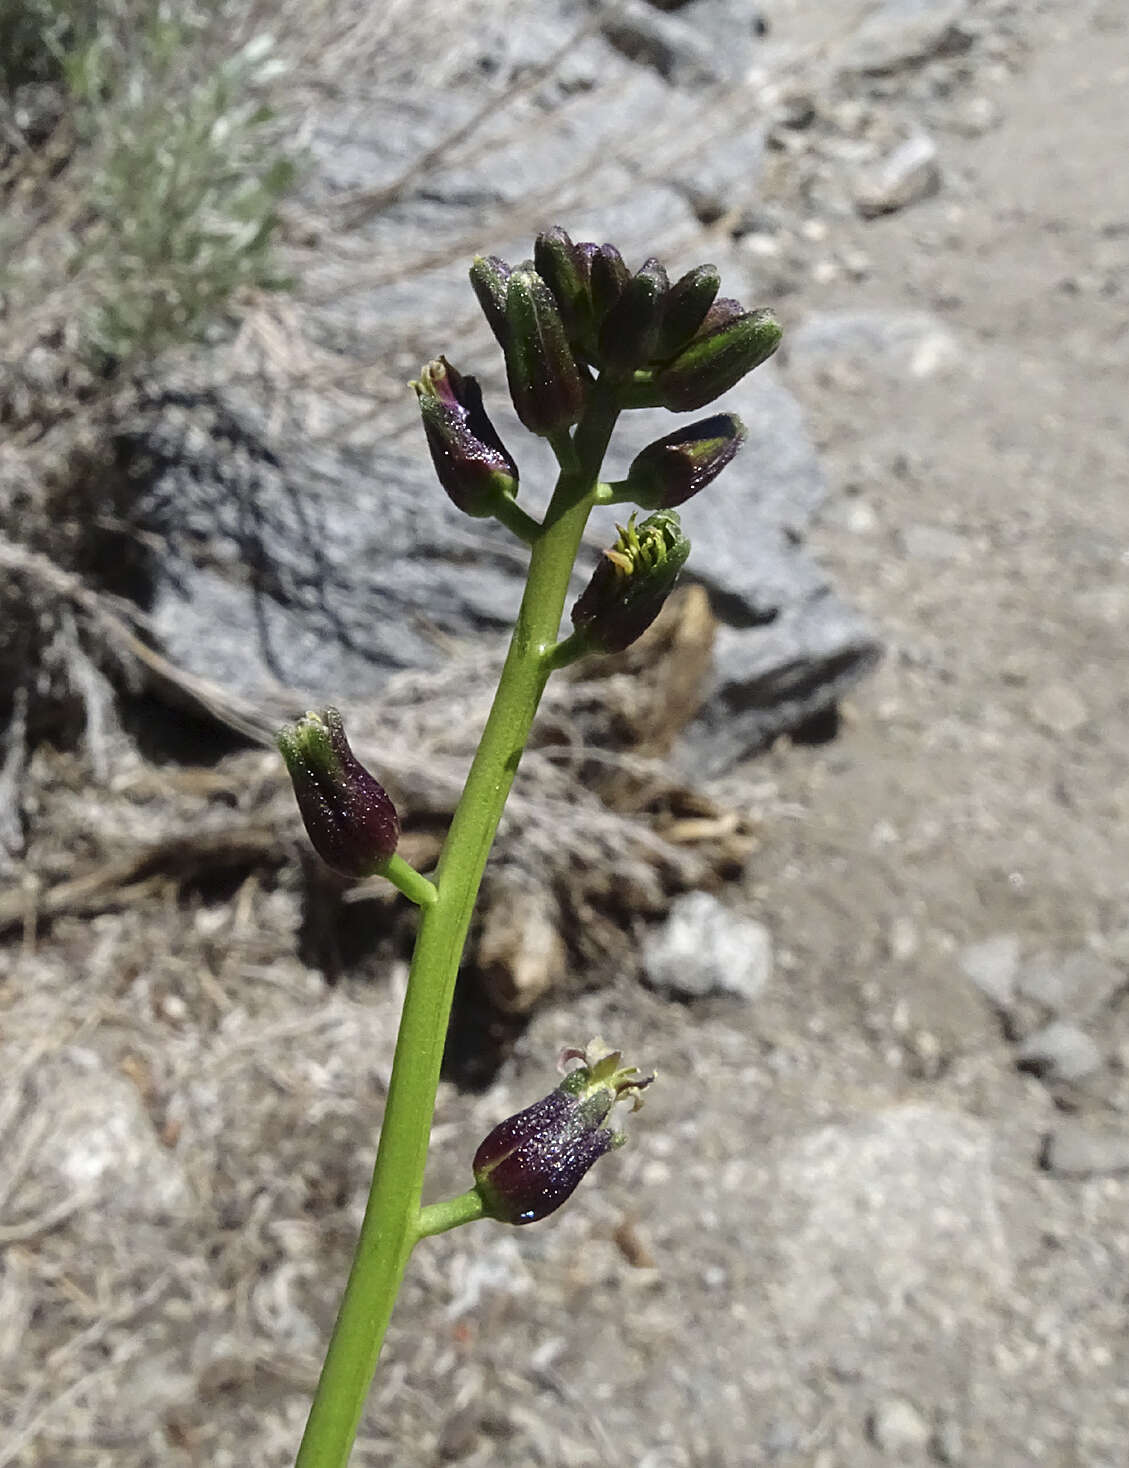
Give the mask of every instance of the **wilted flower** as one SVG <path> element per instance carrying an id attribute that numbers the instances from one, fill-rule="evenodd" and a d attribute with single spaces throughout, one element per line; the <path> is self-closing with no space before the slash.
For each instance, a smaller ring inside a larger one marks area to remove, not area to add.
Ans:
<path id="1" fill-rule="evenodd" d="M 722 413 L 698 421 L 648 445 L 634 460 L 622 488 L 624 495 L 645 509 L 669 509 L 683 503 L 715 479 L 733 458 L 746 438 L 746 430 L 737 415 Z"/>
<path id="2" fill-rule="evenodd" d="M 619 525 L 619 538 L 615 546 L 605 551 L 589 582 L 572 609 L 571 620 L 591 651 L 620 652 L 634 642 L 654 621 L 675 584 L 690 551 L 690 543 L 683 534 L 677 513 L 663 509 L 636 527 L 634 513 L 625 527 Z"/>
<path id="3" fill-rule="evenodd" d="M 312 844 L 326 864 L 345 877 L 362 878 L 381 871 L 396 850 L 401 828 L 394 804 L 381 785 L 354 756 L 346 737 L 338 710 L 328 707 L 321 714 L 310 712 L 291 725 L 281 728 L 276 741 L 290 774 L 299 808 Z"/>
<path id="4" fill-rule="evenodd" d="M 515 495 L 518 485 L 518 466 L 505 448 L 484 409 L 481 390 L 475 377 L 460 374 L 442 356 L 423 367 L 419 380 L 412 383 L 418 398 L 426 436 L 438 479 L 455 505 L 469 516 L 484 517 L 493 514 L 500 494 Z"/>
<path id="5" fill-rule="evenodd" d="M 620 1051 L 609 1052 L 597 1039 L 585 1050 L 565 1050 L 561 1062 L 581 1061 L 549 1095 L 496 1126 L 479 1146 L 472 1163 L 477 1188 L 488 1216 L 511 1224 L 527 1224 L 544 1218 L 566 1201 L 596 1159 L 625 1142 L 624 1134 L 607 1124 L 616 1101 L 630 1100 L 636 1110 L 641 1103 L 641 1092 L 655 1077 L 641 1075 L 637 1067 L 623 1066 Z"/>

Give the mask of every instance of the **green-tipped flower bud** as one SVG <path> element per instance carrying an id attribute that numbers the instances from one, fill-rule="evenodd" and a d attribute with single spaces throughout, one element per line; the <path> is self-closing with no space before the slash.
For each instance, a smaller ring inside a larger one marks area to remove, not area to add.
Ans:
<path id="1" fill-rule="evenodd" d="M 766 309 L 746 311 L 727 297 L 714 302 L 697 334 L 672 360 L 656 370 L 653 381 L 659 403 L 674 412 L 690 411 L 706 405 L 730 389 L 750 371 L 761 364 L 777 349 L 782 331 L 772 312 Z"/>
<path id="2" fill-rule="evenodd" d="M 620 526 L 618 543 L 604 553 L 589 582 L 572 609 L 571 620 L 591 651 L 620 652 L 634 642 L 654 621 L 675 584 L 691 548 L 675 512 L 663 509 L 636 527 L 634 513 L 625 527 Z"/>
<path id="3" fill-rule="evenodd" d="M 442 356 L 423 367 L 419 380 L 412 383 L 418 397 L 425 433 L 438 479 L 455 506 L 474 518 L 493 515 L 500 495 L 515 495 L 518 485 L 518 466 L 505 448 L 484 409 L 480 387 L 475 377 L 460 374 Z"/>
<path id="4" fill-rule="evenodd" d="M 613 245 L 605 243 L 598 248 L 592 259 L 590 273 L 594 319 L 598 327 L 618 301 L 627 283 L 631 278 L 630 272 L 620 253 Z"/>
<path id="5" fill-rule="evenodd" d="M 623 488 L 629 498 L 645 509 L 669 509 L 681 504 L 713 481 L 733 458 L 747 436 L 745 427 L 736 415 L 723 413 L 698 421 L 647 446 L 633 461 Z"/>
<path id="6" fill-rule="evenodd" d="M 666 295 L 669 287 L 666 271 L 657 259 L 651 258 L 625 284 L 618 300 L 604 318 L 599 331 L 599 352 L 601 363 L 615 371 L 629 371 L 644 364 L 651 358 L 657 343 Z"/>
<path id="7" fill-rule="evenodd" d="M 291 777 L 299 808 L 312 844 L 326 864 L 345 877 L 362 878 L 381 871 L 395 852 L 401 829 L 395 806 L 384 789 L 355 757 L 346 738 L 339 712 L 329 707 L 319 714 L 312 712 L 278 732 L 277 743 Z"/>
<path id="8" fill-rule="evenodd" d="M 476 1185 L 488 1217 L 517 1225 L 536 1222 L 556 1210 L 573 1192 L 584 1175 L 600 1156 L 624 1143 L 626 1136 L 607 1125 L 616 1101 L 630 1100 L 638 1110 L 642 1091 L 654 1077 L 641 1075 L 637 1068 L 622 1066 L 620 1052 L 605 1053 L 602 1043 L 594 1040 L 586 1051 L 566 1050 L 561 1062 L 581 1061 L 548 1096 L 499 1124 L 480 1145 L 472 1162 Z"/>
<path id="9" fill-rule="evenodd" d="M 674 355 L 692 339 L 702 325 L 720 287 L 720 273 L 715 265 L 704 264 L 689 271 L 671 286 L 667 296 L 655 355 L 658 360 L 665 360 Z"/>
<path id="10" fill-rule="evenodd" d="M 559 226 L 538 235 L 535 243 L 534 264 L 537 272 L 549 287 L 556 301 L 570 341 L 576 347 L 591 338 L 592 312 L 589 285 L 590 262 L 582 248 L 574 244 L 565 230 Z"/>
<path id="11" fill-rule="evenodd" d="M 500 345 L 505 346 L 506 294 L 508 280 L 512 272 L 508 264 L 497 256 L 476 256 L 469 273 L 473 290 L 489 325 Z"/>
<path id="12" fill-rule="evenodd" d="M 510 393 L 519 419 L 533 433 L 548 437 L 565 430 L 580 418 L 584 403 L 584 387 L 558 307 L 551 291 L 535 270 L 520 268 L 510 275 L 507 288 L 504 349 Z"/>

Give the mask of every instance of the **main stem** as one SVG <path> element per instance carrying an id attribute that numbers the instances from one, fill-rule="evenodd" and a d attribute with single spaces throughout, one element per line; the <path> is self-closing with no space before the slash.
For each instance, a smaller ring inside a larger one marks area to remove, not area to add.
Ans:
<path id="1" fill-rule="evenodd" d="M 598 382 L 574 437 L 575 463 L 562 469 L 549 509 L 533 546 L 525 591 L 494 701 L 443 848 L 435 881 L 438 899 L 422 908 L 368 1202 L 349 1276 L 297 1459 L 296 1468 L 345 1468 L 408 1258 L 421 1233 L 420 1204 L 432 1119 L 457 972 L 487 857 L 551 667 L 546 654 L 556 643 L 572 567 L 594 499 L 602 462 L 619 408 L 614 388 Z"/>

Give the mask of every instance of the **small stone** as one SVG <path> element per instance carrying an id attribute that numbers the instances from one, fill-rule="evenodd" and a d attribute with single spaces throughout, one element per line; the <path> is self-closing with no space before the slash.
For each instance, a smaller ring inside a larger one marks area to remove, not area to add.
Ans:
<path id="1" fill-rule="evenodd" d="M 891 955 L 896 961 L 905 962 L 914 957 L 920 946 L 920 938 L 916 925 L 908 915 L 902 914 L 895 918 L 891 924 L 888 941 Z"/>
<path id="2" fill-rule="evenodd" d="M 847 49 L 845 70 L 874 75 L 880 75 L 919 64 L 938 54 L 953 54 L 968 48 L 972 39 L 959 23 L 968 7 L 967 0 L 885 0 L 875 9 L 871 10 L 858 28 Z"/>
<path id="3" fill-rule="evenodd" d="M 1014 999 L 1020 956 L 1020 940 L 1015 934 L 1000 934 L 971 945 L 964 950 L 959 959 L 961 970 L 993 1004 L 1002 1009 L 1008 1008 Z"/>
<path id="4" fill-rule="evenodd" d="M 933 194 L 939 189 L 941 178 L 935 142 L 925 134 L 917 134 L 904 142 L 871 167 L 862 171 L 856 181 L 853 197 L 857 211 L 866 219 L 900 210 Z"/>
<path id="5" fill-rule="evenodd" d="M 984 95 L 975 95 L 956 108 L 950 120 L 950 125 L 965 136 L 980 136 L 995 127 L 1000 122 L 1000 110 L 992 99 Z"/>
<path id="6" fill-rule="evenodd" d="M 697 998 L 712 994 L 727 994 L 747 1000 L 755 999 L 769 983 L 773 967 L 772 940 L 768 929 L 760 923 L 734 913 L 711 894 L 693 891 L 676 899 L 664 925 L 651 940 L 644 956 L 644 969 L 650 982 L 657 988 L 680 997 Z"/>
<path id="7" fill-rule="evenodd" d="M 1099 1070 L 1103 1062 L 1102 1054 L 1094 1040 L 1079 1027 L 1067 1021 L 1056 1020 L 1029 1037 L 1023 1044 L 1017 1054 L 1017 1063 L 1020 1067 L 1048 1080 L 1079 1081 Z"/>
<path id="8" fill-rule="evenodd" d="M 1114 1126 L 1096 1126 L 1075 1118 L 1064 1118 L 1044 1140 L 1040 1163 L 1046 1171 L 1061 1177 L 1078 1177 L 1129 1172 L 1129 1125 Z"/>
<path id="9" fill-rule="evenodd" d="M 1035 722 L 1049 732 L 1058 736 L 1066 736 L 1078 730 L 1088 719 L 1087 707 L 1077 692 L 1068 685 L 1060 683 L 1050 683 L 1041 688 L 1033 697 L 1030 704 L 1030 713 Z"/>
<path id="10" fill-rule="evenodd" d="M 944 563 L 961 560 L 967 556 L 968 547 L 965 538 L 955 532 L 944 527 L 925 524 L 908 525 L 900 536 L 905 553 L 915 559 Z"/>
<path id="11" fill-rule="evenodd" d="M 1116 964 L 1086 947 L 1065 955 L 1044 952 L 1033 956 L 1017 973 L 1016 990 L 1023 997 L 1032 1001 L 1051 1015 L 1085 1019 L 1099 1011 L 1123 985 L 1123 973 Z"/>
<path id="12" fill-rule="evenodd" d="M 929 1444 L 931 1434 L 928 1424 L 912 1403 L 902 1397 L 892 1397 L 875 1407 L 868 1420 L 868 1433 L 875 1446 L 890 1456 L 904 1459 L 922 1453 Z"/>

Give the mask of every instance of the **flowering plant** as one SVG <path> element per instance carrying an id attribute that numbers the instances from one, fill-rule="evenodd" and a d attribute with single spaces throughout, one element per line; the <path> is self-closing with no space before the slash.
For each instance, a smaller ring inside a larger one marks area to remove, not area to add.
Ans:
<path id="1" fill-rule="evenodd" d="M 525 591 L 493 703 L 434 874 L 419 873 L 398 855 L 399 818 L 383 786 L 354 757 L 335 709 L 312 714 L 280 732 L 279 743 L 311 842 L 328 865 L 348 876 L 385 875 L 421 910 L 370 1193 L 353 1263 L 297 1460 L 297 1468 L 342 1468 L 347 1462 L 404 1271 L 415 1245 L 430 1235 L 485 1217 L 520 1226 L 543 1218 L 566 1199 L 596 1160 L 624 1140 L 608 1123 L 617 1100 L 639 1102 L 648 1077 L 596 1042 L 563 1058 L 579 1062 L 551 1094 L 495 1127 L 473 1155 L 473 1186 L 456 1198 L 420 1206 L 429 1137 L 457 971 L 489 851 L 546 682 L 553 671 L 582 656 L 622 651 L 656 618 L 691 550 L 674 507 L 705 488 L 732 459 L 746 436 L 739 418 L 720 412 L 656 441 L 637 455 L 625 480 L 607 484 L 600 474 L 618 414 L 641 406 L 693 411 L 714 401 L 775 351 L 781 331 L 773 315 L 718 296 L 721 278 L 713 265 L 701 265 L 671 284 L 661 262 L 651 257 L 633 275 L 614 245 L 574 242 L 556 227 L 538 236 L 532 260 L 513 269 L 498 257 L 477 257 L 470 270 L 472 287 L 503 351 L 510 395 L 523 426 L 550 442 L 560 470 L 548 509 L 539 521 L 518 504 L 519 468 L 490 421 L 478 383 L 441 357 L 425 365 L 414 385 L 437 478 L 456 508 L 471 516 L 495 518 L 530 548 Z M 566 594 L 584 529 L 594 506 L 618 502 L 653 511 L 641 524 L 633 512 L 571 610 L 573 633 L 559 637 Z"/>

